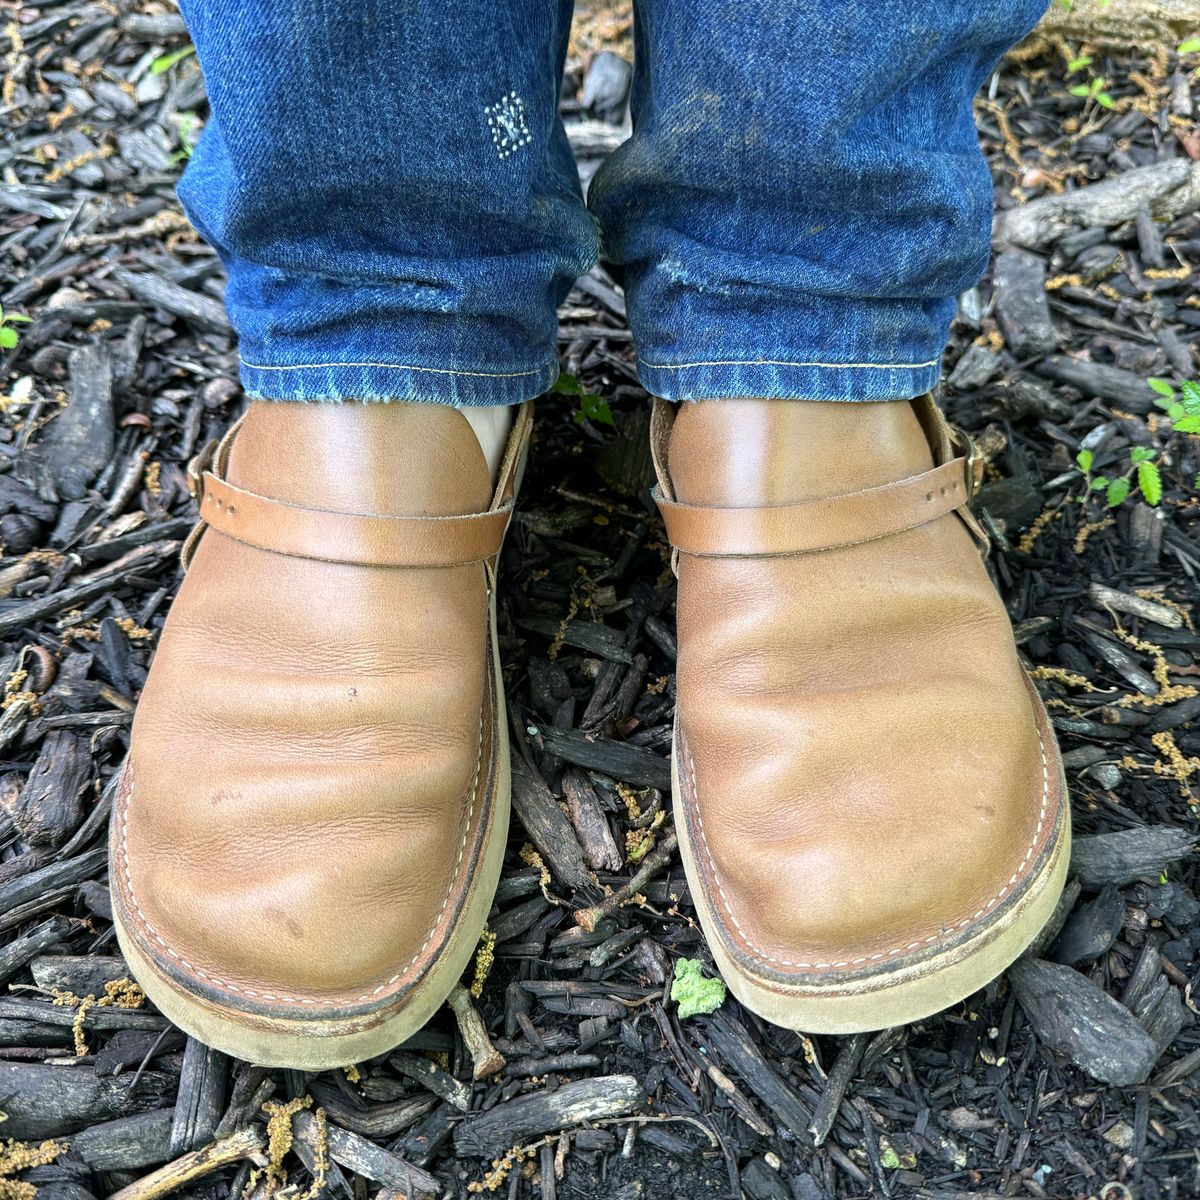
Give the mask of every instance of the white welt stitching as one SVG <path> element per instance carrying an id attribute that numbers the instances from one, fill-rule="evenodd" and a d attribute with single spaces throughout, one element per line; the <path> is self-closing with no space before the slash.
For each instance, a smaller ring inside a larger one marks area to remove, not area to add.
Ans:
<path id="1" fill-rule="evenodd" d="M 510 373 L 470 371 L 392 363 L 334 361 L 285 365 L 257 364 L 241 359 L 242 365 L 248 369 L 277 372 L 337 368 L 378 368 L 481 378 L 511 379 L 542 375 L 545 368 Z"/>
<path id="2" fill-rule="evenodd" d="M 311 1006 L 323 1002 L 310 997 L 271 994 L 243 987 L 209 974 L 180 955 L 160 934 L 142 909 L 135 893 L 129 859 L 127 840 L 128 822 L 127 805 L 118 793 L 116 812 L 118 823 L 122 870 L 130 898 L 144 927 L 170 956 L 186 970 L 213 985 L 266 1002 L 285 1002 Z M 480 717 L 479 746 L 474 775 L 469 793 L 470 799 L 463 830 L 463 835 L 456 859 L 450 885 L 428 935 L 418 950 L 399 972 L 375 989 L 356 998 L 355 1003 L 371 999 L 394 984 L 424 953 L 448 905 L 469 838 L 482 762 L 484 717 L 488 702 L 486 696 Z M 125 768 L 129 773 L 128 785 L 122 789 L 128 797 L 132 795 L 133 783 L 132 765 L 127 763 Z"/>
<path id="3" fill-rule="evenodd" d="M 644 358 L 638 358 L 639 365 L 658 370 L 679 370 L 700 367 L 725 366 L 780 366 L 787 367 L 869 369 L 916 369 L 937 366 L 940 362 L 939 358 L 921 362 L 883 363 L 856 363 L 759 359 L 741 360 L 703 360 L 674 364 L 652 362 Z"/>
<path id="4" fill-rule="evenodd" d="M 479 751 L 474 775 L 469 793 L 470 797 L 462 838 L 456 858 L 451 878 L 451 885 L 444 897 L 436 917 L 422 945 L 405 966 L 388 980 L 368 993 L 358 997 L 358 1001 L 363 1001 L 374 997 L 398 981 L 411 966 L 421 957 L 432 938 L 447 908 L 453 888 L 467 846 L 474 810 L 483 751 L 483 715 L 487 707 L 487 698 L 481 709 L 479 736 Z M 486 652 L 491 653 L 490 640 Z"/>
<path id="5" fill-rule="evenodd" d="M 969 917 L 928 937 L 873 954 L 839 961 L 819 962 L 793 961 L 772 956 L 755 943 L 738 920 L 721 882 L 705 834 L 699 799 L 695 784 L 696 773 L 693 759 L 685 738 L 680 734 L 687 764 L 688 778 L 685 785 L 695 803 L 696 823 L 708 867 L 727 915 L 750 950 L 764 961 L 785 967 L 819 969 L 851 967 L 910 952 L 941 939 L 980 919 L 1003 900 L 1027 868 L 1041 836 L 1047 815 L 1049 791 L 1049 768 L 1043 735 L 1039 725 L 1038 736 L 1042 767 L 1042 799 L 1037 825 L 1031 842 L 1023 858 L 1002 889 L 977 911 Z"/>

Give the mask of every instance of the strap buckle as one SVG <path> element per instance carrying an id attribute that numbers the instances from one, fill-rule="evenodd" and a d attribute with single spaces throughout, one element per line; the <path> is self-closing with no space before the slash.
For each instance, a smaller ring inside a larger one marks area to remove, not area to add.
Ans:
<path id="1" fill-rule="evenodd" d="M 968 501 L 972 501 L 978 493 L 983 483 L 985 461 L 971 435 L 957 425 L 947 423 L 950 440 L 960 455 L 966 459 L 965 480 L 968 497 Z"/>
<path id="2" fill-rule="evenodd" d="M 211 467 L 218 442 L 215 438 L 204 445 L 188 463 L 186 470 L 189 491 L 195 502 L 199 505 L 203 500 L 204 488 L 204 474 Z"/>

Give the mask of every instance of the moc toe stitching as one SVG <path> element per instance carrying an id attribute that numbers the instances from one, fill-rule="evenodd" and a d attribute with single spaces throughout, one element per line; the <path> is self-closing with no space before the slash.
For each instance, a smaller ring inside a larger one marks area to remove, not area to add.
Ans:
<path id="1" fill-rule="evenodd" d="M 187 973 L 212 988 L 267 1004 L 290 1004 L 313 1008 L 325 1005 L 332 1011 L 338 1008 L 327 1000 L 248 987 L 217 976 L 193 963 L 170 944 L 150 919 L 141 905 L 134 885 L 128 843 L 128 810 L 134 787 L 132 763 L 125 765 L 126 778 L 118 790 L 115 807 L 117 838 L 124 887 L 143 940 L 155 942 L 177 965 L 177 970 Z M 349 1003 L 360 1004 L 376 1001 L 402 978 L 425 953 L 437 932 L 451 900 L 460 889 L 456 886 L 461 866 L 469 844 L 479 795 L 485 745 L 484 730 L 488 705 L 481 711 L 476 759 L 458 850 L 441 904 L 422 944 L 402 968 L 376 987 L 353 998 Z M 454 931 L 453 923 L 444 933 L 443 940 L 449 940 Z M 486 831 L 481 820 L 476 841 L 480 840 Z"/>
<path id="2" fill-rule="evenodd" d="M 827 961 L 791 959 L 772 954 L 756 941 L 737 917 L 732 900 L 723 883 L 706 835 L 697 785 L 695 762 L 686 737 L 680 729 L 677 734 L 684 770 L 681 779 L 689 825 L 694 824 L 697 836 L 694 840 L 701 847 L 704 871 L 711 879 L 721 908 L 743 946 L 738 946 L 727 926 L 722 932 L 739 958 L 749 960 L 777 979 L 789 971 L 838 972 L 854 973 L 856 969 L 919 952 L 942 942 L 939 950 L 948 949 L 958 935 L 989 916 L 1007 900 L 1019 894 L 1022 877 L 1028 874 L 1050 819 L 1052 785 L 1050 763 L 1042 719 L 1036 719 L 1041 771 L 1041 795 L 1037 820 L 1032 837 L 1020 860 L 1000 889 L 971 914 L 928 935 L 871 953 Z"/>
<path id="3" fill-rule="evenodd" d="M 474 814 L 483 754 L 483 714 L 481 713 L 479 732 L 479 746 L 473 779 L 468 793 L 469 797 L 463 831 L 455 861 L 451 873 L 451 884 L 443 896 L 442 902 L 429 932 L 417 951 L 405 965 L 390 978 L 370 991 L 358 997 L 357 1003 L 373 999 L 393 985 L 418 961 L 432 940 L 435 932 L 440 925 L 453 893 L 453 882 L 457 878 L 467 846 Z"/>

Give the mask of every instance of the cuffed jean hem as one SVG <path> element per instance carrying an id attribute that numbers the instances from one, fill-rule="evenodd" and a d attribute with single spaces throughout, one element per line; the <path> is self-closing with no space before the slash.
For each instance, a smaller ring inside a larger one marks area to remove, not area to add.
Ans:
<path id="1" fill-rule="evenodd" d="M 638 356 L 637 373 L 647 392 L 670 401 L 691 401 L 708 399 L 759 398 L 870 402 L 907 399 L 932 391 L 940 376 L 940 354 L 926 361 L 913 363 L 839 363 L 758 359 L 746 360 L 709 360 L 667 364 Z"/>
<path id="2" fill-rule="evenodd" d="M 461 407 L 516 405 L 546 392 L 556 381 L 561 367 L 556 356 L 541 365 L 518 371 L 471 370 L 376 362 L 338 362 L 297 364 L 262 364 L 241 360 L 240 375 L 244 390 L 250 398 L 294 402 L 389 402 L 402 401 L 440 403 Z"/>

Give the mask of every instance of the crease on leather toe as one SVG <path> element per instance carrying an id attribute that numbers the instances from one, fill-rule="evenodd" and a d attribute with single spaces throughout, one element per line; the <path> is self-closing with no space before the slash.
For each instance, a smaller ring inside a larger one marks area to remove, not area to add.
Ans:
<path id="1" fill-rule="evenodd" d="M 764 977 L 778 979 L 797 974 L 850 977 L 870 972 L 873 968 L 907 958 L 915 959 L 941 952 L 981 932 L 997 914 L 1017 899 L 1037 872 L 1037 866 L 1054 845 L 1053 833 L 1060 821 L 1063 799 L 1058 787 L 1057 759 L 1044 708 L 1026 679 L 1034 709 L 1033 715 L 1038 739 L 1040 797 L 1032 834 L 1008 874 L 997 879 L 998 886 L 971 912 L 933 930 L 884 947 L 838 957 L 806 954 L 794 957 L 773 953 L 752 936 L 736 913 L 736 899 L 718 869 L 705 830 L 697 789 L 695 762 L 684 731 L 678 728 L 676 738 L 679 774 L 689 826 L 694 830 L 693 842 L 701 869 L 711 882 L 712 909 L 719 922 L 719 932 L 735 957 Z"/>
<path id="2" fill-rule="evenodd" d="M 402 966 L 371 988 L 365 982 L 361 993 L 343 998 L 304 996 L 276 988 L 250 986 L 246 981 L 235 982 L 199 965 L 164 937 L 141 905 L 134 882 L 129 850 L 129 809 L 133 798 L 134 778 L 132 763 L 127 761 L 114 806 L 114 856 L 120 870 L 121 891 L 128 897 L 129 905 L 123 905 L 143 945 L 170 975 L 190 977 L 191 986 L 200 985 L 226 1003 L 240 1000 L 258 1004 L 296 1006 L 306 1010 L 323 1009 L 340 1012 L 347 1004 L 375 1006 L 392 1001 L 389 991 L 403 992 L 420 978 L 420 974 L 401 984 L 405 976 L 427 952 L 454 896 L 467 894 L 457 885 L 474 828 L 478 844 L 486 827 L 486 809 L 492 795 L 491 765 L 485 778 L 481 780 L 485 747 L 495 756 L 494 738 L 484 737 L 487 706 L 481 713 L 475 769 L 459 831 L 457 853 L 443 891 L 442 902 L 423 942 Z M 441 942 L 449 939 L 455 926 L 452 920 L 445 930 Z M 475 821 L 477 808 L 482 819 Z"/>

